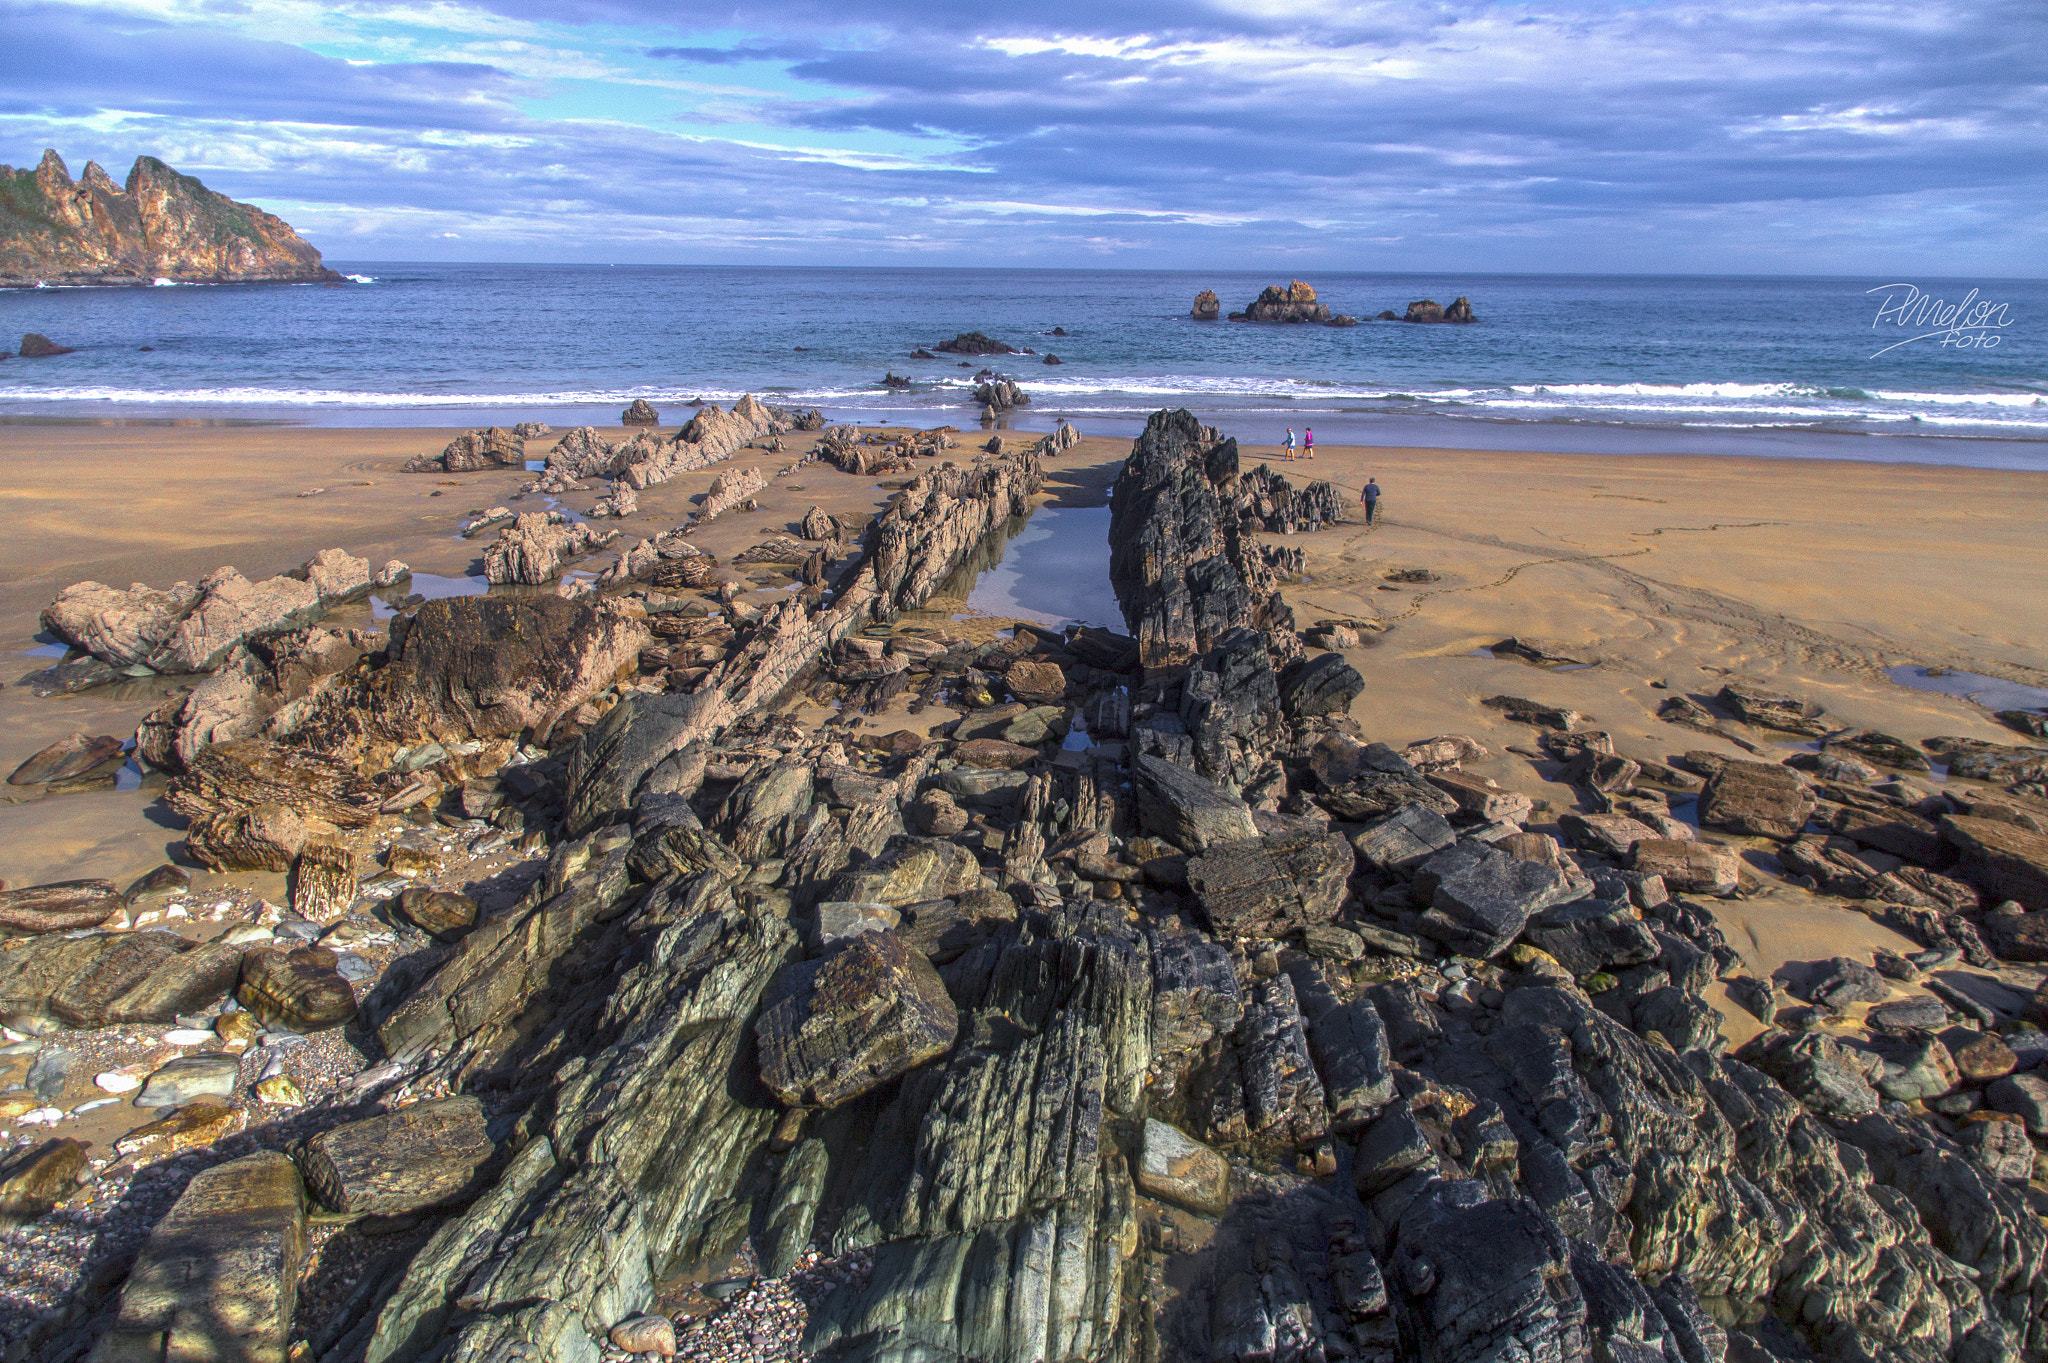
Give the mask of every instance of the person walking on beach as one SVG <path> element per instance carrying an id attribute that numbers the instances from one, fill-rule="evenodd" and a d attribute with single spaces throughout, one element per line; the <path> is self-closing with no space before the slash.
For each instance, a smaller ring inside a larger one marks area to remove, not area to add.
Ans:
<path id="1" fill-rule="evenodd" d="M 1365 508 L 1367 526 L 1374 524 L 1377 502 L 1381 494 L 1377 482 L 1370 477 L 1362 492 L 1362 502 Z"/>
<path id="2" fill-rule="evenodd" d="M 1313 458 L 1314 441 L 1312 428 L 1305 428 L 1303 446 L 1303 458 Z"/>
<path id="3" fill-rule="evenodd" d="M 1296 442 L 1295 434 L 1290 426 L 1286 432 L 1286 436 L 1284 444 L 1285 453 L 1284 458 L 1288 461 L 1293 461 Z"/>

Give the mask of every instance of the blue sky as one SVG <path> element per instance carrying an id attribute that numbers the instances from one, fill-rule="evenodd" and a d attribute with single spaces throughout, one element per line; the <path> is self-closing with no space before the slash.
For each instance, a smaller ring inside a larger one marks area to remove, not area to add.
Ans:
<path id="1" fill-rule="evenodd" d="M 882 0 L 713 6 L 626 0 L 448 0 L 315 6 L 302 0 L 0 1 L 0 160 L 29 165 L 54 145 L 77 173 L 94 157 L 117 176 L 144 151 L 286 217 L 334 260 L 462 260 L 2039 276 L 2048 257 L 2048 10 L 2039 0 L 1644 3 L 1042 3 L 1015 11 Z"/>

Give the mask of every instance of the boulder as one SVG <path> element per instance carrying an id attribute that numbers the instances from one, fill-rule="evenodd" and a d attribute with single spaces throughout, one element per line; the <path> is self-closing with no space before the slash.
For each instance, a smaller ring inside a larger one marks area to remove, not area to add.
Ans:
<path id="1" fill-rule="evenodd" d="M 1230 1172 L 1229 1163 L 1222 1155 L 1163 1122 L 1148 1118 L 1143 1127 L 1142 1152 L 1135 1174 L 1135 1183 L 1144 1194 L 1205 1216 L 1222 1216 L 1229 1200 Z"/>
<path id="2" fill-rule="evenodd" d="M 893 842 L 882 854 L 859 867 L 842 872 L 833 881 L 824 897 L 828 900 L 873 903 L 896 907 L 946 899 L 982 889 L 981 868 L 972 853 L 962 846 L 937 838 L 905 838 Z"/>
<path id="3" fill-rule="evenodd" d="M 51 357 L 75 352 L 75 348 L 59 345 L 53 342 L 46 336 L 39 333 L 26 333 L 22 338 L 17 353 L 23 358 Z"/>
<path id="4" fill-rule="evenodd" d="M 1340 833 L 1300 833 L 1213 843 L 1187 861 L 1188 883 L 1213 931 L 1223 936 L 1277 938 L 1313 924 L 1330 923 L 1343 902 L 1355 861 L 1353 850 Z"/>
<path id="5" fill-rule="evenodd" d="M 1488 823 L 1507 822 L 1519 823 L 1533 811 L 1533 799 L 1520 793 L 1505 790 L 1489 779 L 1458 771 L 1432 772 L 1424 778 L 1429 784 L 1449 796 L 1463 815 Z"/>
<path id="6" fill-rule="evenodd" d="M 109 782 L 126 761 L 124 740 L 113 736 L 91 737 L 83 733 L 74 733 L 25 760 L 7 779 L 7 784 L 14 786 L 80 784 L 102 779 Z"/>
<path id="7" fill-rule="evenodd" d="M 556 580 L 567 560 L 589 553 L 617 538 L 618 530 L 600 530 L 589 522 L 571 522 L 565 514 L 557 511 L 522 513 L 500 531 L 498 537 L 484 552 L 484 575 L 490 583 L 540 585 Z"/>
<path id="8" fill-rule="evenodd" d="M 348 554 L 340 549 L 326 549 L 317 553 L 303 565 L 301 571 L 314 590 L 321 606 L 330 606 L 366 595 L 374 584 L 368 561 Z"/>
<path id="9" fill-rule="evenodd" d="M 330 1211 L 354 1215 L 392 1215 L 437 1205 L 478 1191 L 479 1172 L 495 1153 L 478 1099 L 465 1095 L 407 1105 L 384 1114 L 334 1127 L 309 1138 L 297 1153 L 297 1163 L 309 1191 Z"/>
<path id="10" fill-rule="evenodd" d="M 1444 850 L 1419 865 L 1414 889 L 1430 906 L 1421 919 L 1420 930 L 1460 954 L 1485 959 L 1497 955 L 1512 943 L 1535 913 L 1565 901 L 1577 893 L 1559 870 L 1510 855 L 1483 843 L 1465 842 Z"/>
<path id="11" fill-rule="evenodd" d="M 444 449 L 439 461 L 441 467 L 450 472 L 482 471 L 497 468 L 523 469 L 525 460 L 523 439 L 511 430 L 494 427 L 468 431 L 452 440 Z"/>
<path id="12" fill-rule="evenodd" d="M 1205 289 L 1196 296 L 1190 311 L 1190 316 L 1196 320 L 1217 320 L 1220 314 L 1220 301 L 1216 293 L 1212 290 Z"/>
<path id="13" fill-rule="evenodd" d="M 1647 839 L 1634 843 L 1631 859 L 1633 869 L 1643 874 L 1659 876 L 1671 891 L 1715 894 L 1729 893 L 1739 886 L 1742 863 L 1738 849 L 1724 844 L 1697 840 Z"/>
<path id="14" fill-rule="evenodd" d="M 181 1016 L 202 1013 L 233 990 L 239 977 L 244 947 L 222 939 L 217 939 L 162 957 L 100 1011 L 107 1024 L 133 1023 L 172 1024 Z"/>
<path id="15" fill-rule="evenodd" d="M 1993 1179 L 2005 1182 L 2023 1184 L 2035 1177 L 2036 1152 L 2022 1123 L 1990 1114 L 1973 1114 L 1958 1133 L 1957 1140 L 1970 1154 L 1973 1161 Z"/>
<path id="16" fill-rule="evenodd" d="M 1199 852 L 1213 845 L 1259 837 L 1246 802 L 1190 770 L 1163 758 L 1141 755 L 1132 760 L 1132 776 L 1137 798 L 1140 824 L 1147 833 L 1164 837 L 1187 852 Z"/>
<path id="17" fill-rule="evenodd" d="M 0 890 L 0 932 L 29 935 L 61 930 L 96 927 L 121 908 L 121 900 L 112 881 L 88 879 L 52 883 L 15 890 Z"/>
<path id="18" fill-rule="evenodd" d="M 308 837 L 293 867 L 291 885 L 291 904 L 295 915 L 312 922 L 329 922 L 347 913 L 358 895 L 358 860 L 353 846 L 344 839 L 326 836 Z"/>
<path id="19" fill-rule="evenodd" d="M 637 398 L 621 413 L 621 424 L 628 426 L 657 426 L 659 422 L 658 412 L 645 398 Z"/>
<path id="20" fill-rule="evenodd" d="M 1808 788 L 1793 771 L 1780 765 L 1729 759 L 1706 782 L 1698 804 L 1699 821 L 1703 826 L 1783 840 L 1796 839 L 1813 813 L 1816 801 Z"/>
<path id="21" fill-rule="evenodd" d="M 800 534 L 807 541 L 836 541 L 841 538 L 842 528 L 838 519 L 814 504 L 802 519 Z"/>
<path id="22" fill-rule="evenodd" d="M 311 946 L 291 950 L 261 946 L 244 954 L 236 997 L 262 1023 L 304 1034 L 343 1024 L 356 1015 L 356 1000 L 348 981 L 337 971 L 335 952 Z"/>
<path id="23" fill-rule="evenodd" d="M 1624 814 L 1587 814 L 1567 813 L 1560 818 L 1560 826 L 1573 840 L 1577 846 L 1619 859 L 1627 857 L 1637 842 L 1660 837 L 1658 831 Z"/>
<path id="24" fill-rule="evenodd" d="M 1526 941 L 1547 953 L 1577 977 L 1657 961 L 1661 947 L 1650 929 L 1625 902 L 1601 899 L 1585 899 L 1544 911 L 1531 922 L 1525 933 Z"/>
<path id="25" fill-rule="evenodd" d="M 267 1149 L 197 1172 L 145 1241 L 121 1289 L 119 1306 L 91 1354 L 94 1363 L 125 1363 L 132 1359 L 204 1360 L 240 1363 L 284 1363 L 307 1241 L 303 1186 L 291 1160 Z"/>
<path id="26" fill-rule="evenodd" d="M 959 1027 L 958 1011 L 928 959 L 891 932 L 862 934 L 825 959 L 791 964 L 775 980 L 755 1028 L 762 1081 L 789 1106 L 835 1107 L 945 1053 L 952 1045 Z"/>
<path id="27" fill-rule="evenodd" d="M 91 580 L 66 587 L 40 614 L 43 626 L 70 644 L 117 668 L 146 664 L 199 599 L 200 590 L 183 581 L 166 590 L 155 590 L 137 582 L 124 591 Z"/>
<path id="28" fill-rule="evenodd" d="M 637 670 L 639 652 L 652 637 L 645 623 L 583 601 L 546 597 L 461 597 L 432 600 L 422 605 L 392 643 L 390 664 L 375 676 L 376 696 L 394 724 L 409 721 L 431 732 L 455 731 L 482 738 L 509 737 L 530 730 L 546 733 L 560 716 Z"/>
<path id="29" fill-rule="evenodd" d="M 1327 306 L 1320 303 L 1313 287 L 1302 281 L 1294 280 L 1287 286 L 1267 286 L 1255 301 L 1249 304 L 1242 315 L 1247 321 L 1297 323 L 1330 321 L 1331 315 Z"/>
<path id="30" fill-rule="evenodd" d="M 1813 1001 L 1839 1012 L 1852 1004 L 1881 1002 L 1889 996 L 1890 988 L 1882 976 L 1870 966 L 1846 957 L 1837 957 L 1827 962 L 1823 971 L 1810 985 L 1809 995 Z"/>
<path id="31" fill-rule="evenodd" d="M 2028 1072 L 2008 1076 L 1992 1082 L 1985 1091 L 1986 1105 L 1993 1110 L 2018 1116 L 2029 1132 L 2037 1136 L 2048 1136 L 2048 1078 L 2038 1073 Z"/>
<path id="32" fill-rule="evenodd" d="M 1989 914 L 1980 923 L 1982 935 L 1999 958 L 2010 961 L 2029 962 L 2048 962 L 2048 911 L 2037 911 L 2025 913 Z"/>
<path id="33" fill-rule="evenodd" d="M 957 744 L 949 755 L 963 765 L 984 770 L 1016 770 L 1028 766 L 1039 758 L 1038 748 L 1003 741 L 998 738 L 974 738 Z"/>
<path id="34" fill-rule="evenodd" d="M 1761 727 L 1819 738 L 1826 735 L 1834 726 L 1825 720 L 1822 706 L 1802 698 L 1770 690 L 1757 685 L 1737 681 L 1725 685 L 1714 699 L 1745 722 Z"/>
<path id="35" fill-rule="evenodd" d="M 1283 673 L 1280 682 L 1281 705 L 1289 716 L 1299 719 L 1347 712 L 1352 702 L 1364 690 L 1364 678 L 1340 653 L 1322 653 L 1295 665 Z"/>
<path id="36" fill-rule="evenodd" d="M 193 945 L 172 933 L 157 930 L 85 938 L 92 950 L 80 964 L 48 989 L 47 1014 L 72 1027 L 93 1029 L 108 1025 L 120 1010 L 120 1000 L 146 984 L 170 961 Z"/>
<path id="37" fill-rule="evenodd" d="M 1064 699 L 1067 686 L 1067 676 L 1058 664 L 1050 661 L 1025 659 L 1014 663 L 1004 675 L 1005 685 L 1018 700 L 1028 705 L 1056 704 Z"/>

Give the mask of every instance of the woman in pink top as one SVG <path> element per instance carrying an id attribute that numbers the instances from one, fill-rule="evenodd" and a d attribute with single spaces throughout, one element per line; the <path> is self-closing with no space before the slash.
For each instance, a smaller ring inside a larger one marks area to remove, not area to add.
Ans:
<path id="1" fill-rule="evenodd" d="M 1313 457 L 1314 441 L 1312 428 L 1305 428 L 1303 442 L 1304 457 Z"/>

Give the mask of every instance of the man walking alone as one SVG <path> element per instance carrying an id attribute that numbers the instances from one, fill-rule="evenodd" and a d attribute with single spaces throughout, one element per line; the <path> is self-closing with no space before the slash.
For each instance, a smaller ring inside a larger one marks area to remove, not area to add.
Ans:
<path id="1" fill-rule="evenodd" d="M 1377 502 L 1381 493 L 1376 481 L 1369 477 L 1368 482 L 1363 489 L 1362 500 L 1366 514 L 1366 522 L 1370 527 L 1374 522 Z"/>

